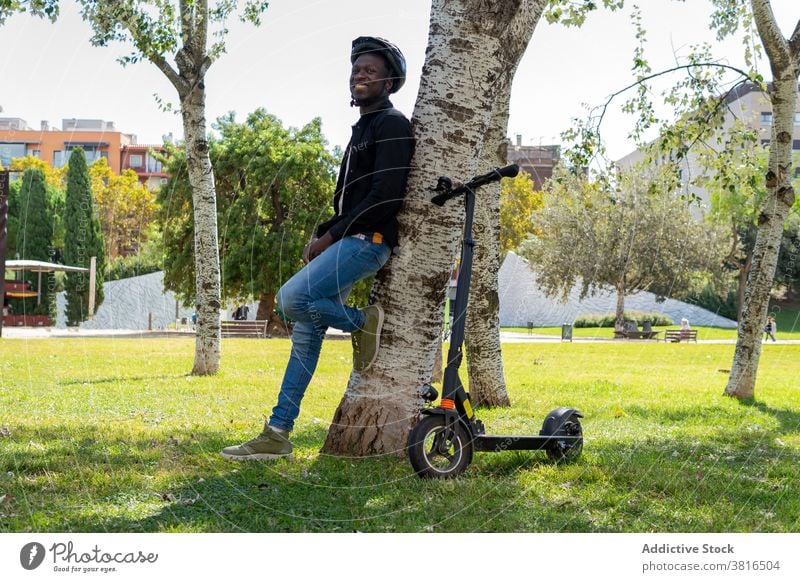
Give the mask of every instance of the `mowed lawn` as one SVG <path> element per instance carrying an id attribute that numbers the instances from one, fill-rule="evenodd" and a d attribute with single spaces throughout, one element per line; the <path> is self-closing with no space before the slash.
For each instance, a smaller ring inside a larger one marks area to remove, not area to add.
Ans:
<path id="1" fill-rule="evenodd" d="M 295 431 L 296 460 L 267 463 L 236 463 L 220 458 L 219 449 L 255 436 L 274 403 L 290 345 L 288 340 L 224 340 L 222 373 L 212 378 L 189 377 L 194 347 L 193 339 L 74 339 L 56 340 L 0 340 L 0 531 L 101 532 L 371 531 L 644 532 L 797 532 L 800 525 L 800 345 L 768 345 L 763 351 L 755 402 L 743 403 L 722 396 L 733 351 L 733 345 L 641 343 L 504 344 L 504 356 L 512 408 L 479 411 L 490 433 L 538 433 L 545 413 L 561 405 L 581 409 L 586 440 L 583 456 L 574 464 L 552 464 L 539 452 L 478 453 L 466 474 L 453 481 L 421 481 L 403 456 L 361 459 L 326 457 L 318 453 L 350 372 L 350 344 L 345 341 L 328 341 Z"/>

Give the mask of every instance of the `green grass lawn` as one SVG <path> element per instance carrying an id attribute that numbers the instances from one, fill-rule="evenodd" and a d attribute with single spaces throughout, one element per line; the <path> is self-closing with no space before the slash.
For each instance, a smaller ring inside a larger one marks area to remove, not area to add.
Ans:
<path id="1" fill-rule="evenodd" d="M 584 414 L 585 454 L 573 465 L 552 464 L 539 452 L 478 453 L 466 474 L 451 482 L 419 481 L 404 457 L 353 459 L 322 456 L 318 452 L 349 375 L 350 342 L 328 341 L 295 431 L 296 460 L 267 463 L 236 463 L 220 458 L 220 448 L 253 437 L 273 405 L 290 344 L 287 340 L 224 340 L 223 372 L 213 378 L 188 377 L 194 346 L 193 339 L 76 339 L 60 340 L 0 340 L 0 531 L 105 532 L 369 531 L 648 532 L 796 532 L 800 527 L 800 390 L 800 345 L 767 346 L 763 351 L 755 402 L 745 404 L 721 396 L 731 359 L 733 345 L 640 343 L 556 344 L 508 344 L 503 347 L 512 408 L 478 411 L 492 433 L 538 433 L 544 414 L 558 406 L 577 406 Z"/>

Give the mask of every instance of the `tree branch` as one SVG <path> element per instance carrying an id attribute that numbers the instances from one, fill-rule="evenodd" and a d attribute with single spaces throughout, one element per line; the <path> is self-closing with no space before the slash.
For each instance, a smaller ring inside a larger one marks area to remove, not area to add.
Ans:
<path id="1" fill-rule="evenodd" d="M 731 223 L 732 233 L 732 240 L 731 249 L 728 254 L 723 260 L 723 263 L 728 262 L 738 269 L 741 269 L 742 265 L 741 260 L 736 255 L 739 244 L 739 238 L 735 220 L 732 219 Z"/>
<path id="2" fill-rule="evenodd" d="M 198 77 L 200 80 L 204 79 L 205 74 L 213 63 L 213 61 L 210 57 L 206 55 L 202 62 L 198 71 Z"/>
<path id="3" fill-rule="evenodd" d="M 800 67 L 800 20 L 798 20 L 796 27 L 789 40 L 790 53 L 795 63 L 795 67 Z"/>
<path id="4" fill-rule="evenodd" d="M 179 96 L 182 96 L 188 92 L 189 87 L 185 80 L 181 77 L 165 59 L 162 55 L 155 53 L 145 55 L 168 79 L 173 85 L 178 92 Z"/>
<path id="5" fill-rule="evenodd" d="M 604 117 L 608 107 L 615 98 L 625 92 L 645 82 L 658 77 L 684 69 L 690 69 L 698 67 L 715 67 L 733 71 L 745 77 L 749 80 L 753 81 L 749 74 L 738 68 L 729 65 L 718 63 L 691 63 L 693 64 L 682 65 L 661 71 L 644 77 L 616 92 L 611 94 L 603 106 L 601 114 L 597 124 L 598 128 Z"/>
<path id="6" fill-rule="evenodd" d="M 783 35 L 775 20 L 769 0 L 751 0 L 751 7 L 758 32 L 774 73 L 777 68 L 783 68 L 794 61 L 788 42 Z"/>
<path id="7" fill-rule="evenodd" d="M 208 0 L 199 0 L 197 10 L 197 17 L 195 25 L 193 48 L 192 52 L 194 57 L 195 63 L 201 63 L 205 59 L 207 52 L 208 21 L 209 17 L 208 10 Z"/>
<path id="8" fill-rule="evenodd" d="M 184 47 L 188 45 L 192 37 L 192 30 L 193 26 L 191 9 L 189 7 L 186 0 L 180 0 L 179 5 L 179 15 L 181 26 L 181 39 Z"/>

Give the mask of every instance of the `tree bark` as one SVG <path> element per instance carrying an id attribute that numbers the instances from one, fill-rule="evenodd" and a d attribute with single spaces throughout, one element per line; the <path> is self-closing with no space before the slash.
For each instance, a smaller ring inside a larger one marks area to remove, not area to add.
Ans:
<path id="1" fill-rule="evenodd" d="M 773 110 L 768 172 L 765 177 L 767 194 L 759 216 L 756 241 L 752 256 L 752 266 L 748 277 L 742 313 L 739 324 L 737 342 L 730 374 L 724 394 L 741 399 L 754 399 L 756 378 L 761 350 L 761 339 L 780 248 L 784 222 L 796 198 L 791 182 L 791 154 L 794 117 L 798 95 L 797 81 L 800 70 L 800 21 L 790 40 L 784 38 L 774 18 L 769 0 L 751 0 L 754 19 L 773 73 L 773 83 L 769 94 Z"/>
<path id="2" fill-rule="evenodd" d="M 745 263 L 739 265 L 737 292 L 738 301 L 737 306 L 738 321 L 741 321 L 743 313 L 744 307 L 745 291 L 747 283 L 747 279 L 752 265 L 752 253 L 747 255 Z"/>
<path id="3" fill-rule="evenodd" d="M 267 320 L 267 334 L 271 336 L 289 337 L 291 329 L 290 324 L 280 318 L 274 309 L 275 303 L 275 294 L 264 292 L 259 296 L 259 304 L 256 316 L 257 320 Z"/>
<path id="4" fill-rule="evenodd" d="M 499 324 L 499 289 L 498 276 L 501 261 L 500 242 L 500 183 L 495 183 L 480 190 L 476 199 L 474 223 L 474 260 L 466 325 L 466 346 L 470 399 L 474 406 L 510 406 L 504 374 Z M 493 111 L 480 162 L 481 172 L 493 167 L 505 165 L 507 150 L 506 134 L 509 111 L 510 85 L 506 85 L 499 93 Z"/>
<path id="5" fill-rule="evenodd" d="M 181 103 L 189 179 L 191 183 L 194 218 L 194 241 L 196 280 L 197 328 L 194 364 L 192 374 L 197 375 L 215 374 L 219 369 L 220 357 L 220 275 L 217 227 L 217 214 L 213 170 L 210 159 L 206 132 L 205 95 L 202 80 L 198 79 L 193 89 L 181 98 Z"/>
<path id="6" fill-rule="evenodd" d="M 625 286 L 623 281 L 616 288 L 617 293 L 615 317 L 615 331 L 624 331 L 624 313 L 625 291 Z"/>
<path id="7" fill-rule="evenodd" d="M 455 201 L 440 209 L 430 203 L 431 191 L 441 174 L 462 180 L 475 174 L 501 77 L 517 66 L 526 42 L 534 21 L 532 8 L 543 0 L 511 0 L 501 3 L 484 0 L 433 0 L 426 59 L 412 122 L 417 145 L 400 222 L 401 251 L 377 276 L 373 294 L 386 313 L 379 356 L 373 366 L 363 374 L 353 373 L 331 425 L 322 452 L 343 455 L 403 454 L 409 430 L 415 422 L 422 403 L 418 388 L 430 380 L 441 333 L 445 292 L 462 225 L 463 207 Z"/>

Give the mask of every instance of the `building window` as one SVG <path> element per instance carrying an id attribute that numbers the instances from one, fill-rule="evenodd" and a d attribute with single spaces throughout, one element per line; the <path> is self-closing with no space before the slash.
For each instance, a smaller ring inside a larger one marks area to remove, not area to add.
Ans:
<path id="1" fill-rule="evenodd" d="M 772 123 L 772 112 L 761 112 L 761 123 L 767 125 L 771 125 Z"/>
<path id="2" fill-rule="evenodd" d="M 22 143 L 4 143 L 0 145 L 0 162 L 4 168 L 8 168 L 10 165 L 13 158 L 24 158 L 26 155 L 26 144 Z"/>
<path id="3" fill-rule="evenodd" d="M 58 151 L 54 151 L 53 158 L 53 166 L 56 168 L 62 168 L 65 164 L 65 160 L 64 151 L 60 150 L 56 150 Z"/>
<path id="4" fill-rule="evenodd" d="M 795 150 L 800 150 L 800 140 L 793 140 L 792 145 L 792 149 Z"/>
<path id="5" fill-rule="evenodd" d="M 32 156 L 38 159 L 42 158 L 41 157 L 41 150 L 32 150 L 28 153 Z"/>
<path id="6" fill-rule="evenodd" d="M 769 146 L 770 142 L 770 140 L 768 139 L 762 139 L 761 141 L 761 145 L 767 147 L 765 146 Z"/>
<path id="7" fill-rule="evenodd" d="M 129 157 L 129 164 L 128 164 L 130 168 L 143 168 L 143 156 L 140 154 L 131 154 Z"/>
<path id="8" fill-rule="evenodd" d="M 161 161 L 148 154 L 147 157 L 147 173 L 162 173 L 162 165 Z"/>
<path id="9" fill-rule="evenodd" d="M 794 124 L 796 125 L 800 125 L 800 112 L 796 112 L 794 115 Z"/>

